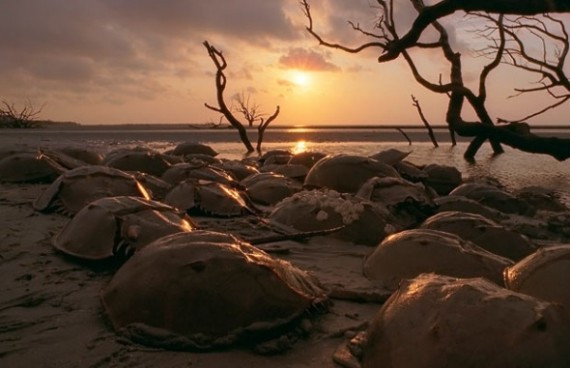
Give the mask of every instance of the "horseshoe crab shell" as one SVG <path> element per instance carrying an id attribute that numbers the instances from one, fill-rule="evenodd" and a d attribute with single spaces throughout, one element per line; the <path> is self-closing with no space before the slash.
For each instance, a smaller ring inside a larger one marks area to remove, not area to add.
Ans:
<path id="1" fill-rule="evenodd" d="M 504 273 L 505 284 L 508 289 L 526 294 L 551 302 L 560 304 L 564 307 L 567 314 L 570 315 L 570 289 L 567 283 L 570 278 L 570 244 L 544 247 L 512 266 L 507 268 Z"/>
<path id="2" fill-rule="evenodd" d="M 229 173 L 220 168 L 199 162 L 192 163 L 182 163 L 171 166 L 161 177 L 161 179 L 171 184 L 175 185 L 187 179 L 198 179 L 217 182 L 227 185 L 236 185 L 236 180 Z"/>
<path id="3" fill-rule="evenodd" d="M 139 196 L 146 199 L 150 199 L 148 192 L 133 176 L 116 169 L 103 166 L 85 166 L 67 171 L 58 177 L 41 195 L 33 204 L 35 209 L 39 211 L 49 212 L 54 210 L 65 214 L 72 215 L 76 213 L 87 204 L 97 199 L 116 196 Z"/>
<path id="4" fill-rule="evenodd" d="M 470 277 L 485 277 L 498 284 L 502 284 L 502 273 L 505 267 L 512 265 L 512 261 L 489 252 L 453 234 L 434 230 L 422 229 L 412 229 L 393 234 L 384 239 L 366 259 L 363 268 L 364 275 L 381 287 L 390 290 L 396 290 L 401 280 L 413 278 L 423 273 L 432 272 L 449 276 L 469 278 Z"/>
<path id="5" fill-rule="evenodd" d="M 443 231 L 457 235 L 463 239 L 471 242 L 492 253 L 517 261 L 527 256 L 535 251 L 536 247 L 525 236 L 510 230 L 480 215 L 453 211 L 441 212 L 427 219 L 421 226 L 421 228 Z"/>
<path id="6" fill-rule="evenodd" d="M 106 165 L 124 171 L 137 171 L 160 177 L 171 166 L 167 159 L 160 153 L 149 151 L 142 152 L 138 151 L 127 151 L 113 154 L 109 159 L 105 161 Z"/>
<path id="7" fill-rule="evenodd" d="M 252 175 L 259 173 L 259 170 L 253 166 L 244 163 L 240 161 L 235 160 L 225 161 L 219 164 L 213 165 L 222 169 L 227 172 L 231 173 L 239 181 L 240 181 Z"/>
<path id="8" fill-rule="evenodd" d="M 401 178 L 387 177 L 382 178 L 374 177 L 365 182 L 357 193 L 357 196 L 376 203 L 377 202 L 383 204 L 395 217 L 399 219 L 404 228 L 408 228 L 421 222 L 435 211 L 435 203 L 422 184 L 414 184 Z"/>
<path id="9" fill-rule="evenodd" d="M 312 190 L 299 192 L 278 203 L 268 217 L 270 221 L 289 226 L 299 231 L 314 231 L 331 229 L 344 226 L 343 229 L 330 235 L 355 243 L 375 246 L 389 234 L 396 231 L 396 223 L 391 217 L 388 211 L 367 201 L 348 195 L 344 195 L 331 190 L 327 191 Z"/>
<path id="10" fill-rule="evenodd" d="M 192 230 L 192 225 L 189 218 L 176 209 L 159 202 L 146 200 L 138 197 L 119 196 L 103 198 L 90 203 L 78 212 L 76 216 L 54 237 L 52 243 L 54 247 L 64 253 L 80 259 L 89 260 L 102 260 L 111 258 L 121 251 L 128 253 L 139 250 L 156 239 L 169 234 L 180 232 L 187 232 Z"/>
<path id="11" fill-rule="evenodd" d="M 320 188 L 322 187 L 345 193 L 356 193 L 361 186 L 369 179 L 376 176 L 381 177 L 399 177 L 399 174 L 392 167 L 367 157 L 360 156 L 342 155 L 328 156 L 318 161 L 310 170 L 305 179 L 304 185 L 309 188 Z"/>
<path id="12" fill-rule="evenodd" d="M 132 174 L 138 182 L 142 184 L 154 200 L 162 200 L 166 195 L 173 187 L 172 185 L 159 178 L 152 175 L 140 172 L 133 172 L 129 173 Z"/>
<path id="13" fill-rule="evenodd" d="M 288 164 L 295 165 L 299 164 L 311 169 L 314 164 L 318 162 L 318 161 L 326 156 L 324 153 L 311 151 L 303 151 L 305 152 L 298 153 L 292 156 L 288 162 Z"/>
<path id="14" fill-rule="evenodd" d="M 439 195 L 446 195 L 448 194 L 462 183 L 462 177 L 461 172 L 454 167 L 450 166 L 434 164 L 426 165 L 423 170 L 428 176 L 425 183 L 434 189 Z"/>
<path id="15" fill-rule="evenodd" d="M 537 209 L 556 212 L 560 212 L 569 211 L 570 209 L 561 202 L 556 193 L 552 190 L 542 187 L 532 186 L 519 189 L 516 193 L 516 197 L 524 200 Z"/>
<path id="16" fill-rule="evenodd" d="M 455 195 L 448 195 L 450 196 L 439 197 L 434 199 L 437 206 L 436 212 L 453 211 L 457 211 L 482 215 L 484 217 L 492 220 L 498 222 L 505 219 L 507 216 L 500 211 L 484 205 L 476 201 L 463 196 Z"/>
<path id="17" fill-rule="evenodd" d="M 254 212 L 246 203 L 246 201 L 238 191 L 222 184 L 213 182 L 201 182 L 190 179 L 182 182 L 173 188 L 164 198 L 164 202 L 168 204 L 192 214 L 196 213 L 222 217 L 234 217 Z"/>
<path id="18" fill-rule="evenodd" d="M 407 180 L 415 183 L 420 182 L 425 182 L 429 177 L 427 173 L 420 168 L 413 164 L 409 162 L 405 161 L 401 161 L 394 164 L 393 166 L 396 170 L 403 178 Z"/>
<path id="19" fill-rule="evenodd" d="M 223 162 L 219 159 L 213 156 L 207 154 L 193 153 L 191 154 L 187 154 L 183 156 L 183 161 L 178 163 L 186 162 L 189 163 L 195 163 L 202 162 L 208 164 L 213 164 L 217 166 L 218 165 L 222 163 Z M 170 156 L 173 157 L 177 157 L 175 156 Z"/>
<path id="20" fill-rule="evenodd" d="M 285 261 L 274 259 L 266 253 L 248 244 L 239 242 L 226 243 L 186 241 L 192 233 L 163 237 L 136 254 L 119 270 L 101 294 L 102 305 L 115 330 L 141 343 L 175 349 L 205 349 L 233 344 L 238 341 L 250 341 L 265 337 L 294 323 L 313 306 L 323 304 L 327 297 L 316 279 Z"/>
<path id="21" fill-rule="evenodd" d="M 266 172 L 272 172 L 298 181 L 302 184 L 309 170 L 303 165 L 284 164 L 286 165 L 267 165 L 261 168 L 261 171 Z"/>
<path id="22" fill-rule="evenodd" d="M 254 174 L 240 183 L 245 186 L 247 194 L 252 201 L 264 205 L 274 205 L 284 199 L 302 190 L 301 184 L 292 179 L 279 175 L 268 173 Z"/>
<path id="23" fill-rule="evenodd" d="M 390 148 L 369 156 L 370 157 L 382 163 L 389 165 L 393 165 L 400 162 L 408 156 L 412 152 L 404 152 L 394 148 Z"/>
<path id="24" fill-rule="evenodd" d="M 289 152 L 288 154 L 274 154 L 270 156 L 269 155 L 266 159 L 262 160 L 262 165 L 263 167 L 267 166 L 282 165 L 286 165 L 289 161 L 292 156 Z"/>
<path id="25" fill-rule="evenodd" d="M 285 150 L 270 150 L 261 155 L 258 160 L 261 165 L 262 165 L 273 156 L 287 156 L 291 157 L 292 155 L 293 154 L 289 151 Z"/>
<path id="26" fill-rule="evenodd" d="M 0 182 L 22 183 L 24 182 L 35 183 L 50 183 L 65 171 L 66 169 L 47 156 L 40 153 L 25 152 L 21 153 L 12 154 L 0 159 Z"/>
<path id="27" fill-rule="evenodd" d="M 535 214 L 536 210 L 535 208 L 525 201 L 517 198 L 511 194 L 492 185 L 475 183 L 466 183 L 459 186 L 452 191 L 449 195 L 460 195 L 477 201 L 485 205 L 506 213 L 517 214 L 531 216 Z"/>
<path id="28" fill-rule="evenodd" d="M 83 162 L 87 165 L 101 165 L 104 158 L 102 154 L 96 151 L 85 148 L 79 147 L 66 146 L 68 147 L 62 147 L 57 150 L 73 158 Z"/>
<path id="29" fill-rule="evenodd" d="M 178 155 L 182 155 L 193 154 L 197 153 L 198 154 L 203 154 L 212 156 L 216 156 L 219 154 L 214 150 L 210 146 L 199 143 L 193 142 L 184 142 L 177 145 L 169 154 Z"/>
<path id="30" fill-rule="evenodd" d="M 520 293 L 509 291 L 481 278 L 459 279 L 430 274 L 404 282 L 382 307 L 369 326 L 363 347 L 362 368 L 383 367 L 388 361 L 390 367 L 463 367 L 468 368 L 491 367 L 495 368 L 536 367 L 567 367 L 570 363 L 570 351 L 568 347 L 569 326 L 557 306 Z"/>

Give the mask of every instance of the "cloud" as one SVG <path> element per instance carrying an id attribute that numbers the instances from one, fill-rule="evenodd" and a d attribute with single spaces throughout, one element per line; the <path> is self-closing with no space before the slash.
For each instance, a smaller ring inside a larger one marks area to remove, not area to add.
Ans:
<path id="1" fill-rule="evenodd" d="M 200 43 L 207 38 L 226 47 L 228 54 L 245 58 L 244 50 L 266 49 L 275 44 L 293 41 L 301 37 L 302 30 L 294 26 L 285 11 L 287 0 L 242 0 L 238 1 L 220 0 L 199 1 L 164 0 L 160 1 L 150 0 L 20 0 L 16 1 L 0 1 L 0 81 L 4 97 L 29 94 L 49 96 L 54 94 L 91 96 L 102 93 L 117 94 L 126 91 L 145 90 L 138 94 L 148 98 L 161 94 L 169 79 L 183 80 L 203 76 L 205 53 Z M 245 68 L 231 74 L 237 78 L 251 79 Z"/>
<path id="2" fill-rule="evenodd" d="M 291 69 L 297 69 L 311 71 L 339 71 L 340 68 L 328 60 L 327 60 L 329 56 L 312 50 L 305 49 L 305 48 L 296 47 L 289 49 L 287 54 L 280 57 L 279 60 L 279 64 L 283 67 Z"/>

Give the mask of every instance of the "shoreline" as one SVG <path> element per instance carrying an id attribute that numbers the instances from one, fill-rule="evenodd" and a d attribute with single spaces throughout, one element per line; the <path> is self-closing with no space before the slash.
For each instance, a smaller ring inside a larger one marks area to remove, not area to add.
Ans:
<path id="1" fill-rule="evenodd" d="M 2 131 L 31 131 L 54 130 L 79 130 L 83 131 L 96 130 L 146 130 L 150 131 L 163 130 L 197 130 L 216 131 L 233 130 L 232 126 L 228 124 L 213 127 L 211 124 L 169 123 L 139 123 L 109 124 L 86 124 L 70 122 L 49 122 L 37 128 L 21 129 L 2 129 Z M 387 125 L 373 124 L 313 124 L 303 125 L 287 124 L 281 125 L 277 124 L 268 126 L 266 130 L 394 130 L 401 129 L 427 131 L 426 127 L 418 123 L 417 125 L 411 124 L 391 124 Z M 570 125 L 531 125 L 531 129 L 541 131 L 561 130 L 570 132 Z M 444 124 L 433 124 L 431 129 L 448 131 L 448 126 Z M 257 131 L 257 127 L 245 127 L 249 131 Z"/>

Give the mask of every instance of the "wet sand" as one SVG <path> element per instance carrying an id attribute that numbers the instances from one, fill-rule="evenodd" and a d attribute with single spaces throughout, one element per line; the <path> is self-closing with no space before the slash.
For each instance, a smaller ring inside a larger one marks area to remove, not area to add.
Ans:
<path id="1" fill-rule="evenodd" d="M 32 203 L 47 186 L 0 184 L 0 272 L 3 276 L 0 281 L 0 365 L 6 367 L 224 367 L 333 367 L 332 354 L 344 340 L 345 334 L 362 329 L 378 310 L 387 293 L 376 289 L 361 275 L 362 258 L 371 251 L 370 247 L 354 245 L 323 237 L 313 238 L 307 244 L 289 241 L 270 244 L 263 247 L 275 255 L 289 260 L 301 268 L 313 272 L 329 290 L 333 290 L 333 302 L 329 312 L 312 320 L 309 335 L 293 344 L 291 349 L 281 354 L 268 356 L 257 354 L 250 349 L 234 348 L 211 352 L 174 352 L 137 345 L 115 334 L 103 314 L 99 299 L 99 291 L 112 277 L 113 271 L 75 261 L 57 252 L 50 244 L 51 237 L 68 222 L 69 218 L 55 214 L 41 214 L 32 209 Z M 255 227 L 253 219 L 243 218 L 236 220 L 204 219 L 196 221 L 204 228 L 232 232 L 243 239 L 269 233 L 262 223 Z M 367 296 L 367 303 L 345 300 L 356 292 Z"/>

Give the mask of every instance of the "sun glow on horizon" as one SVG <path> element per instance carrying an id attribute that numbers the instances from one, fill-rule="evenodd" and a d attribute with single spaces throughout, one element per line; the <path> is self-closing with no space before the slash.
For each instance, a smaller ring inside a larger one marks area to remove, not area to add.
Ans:
<path id="1" fill-rule="evenodd" d="M 296 70 L 291 73 L 290 81 L 293 83 L 297 86 L 302 87 L 308 87 L 311 83 L 312 81 L 310 75 L 306 72 Z"/>

